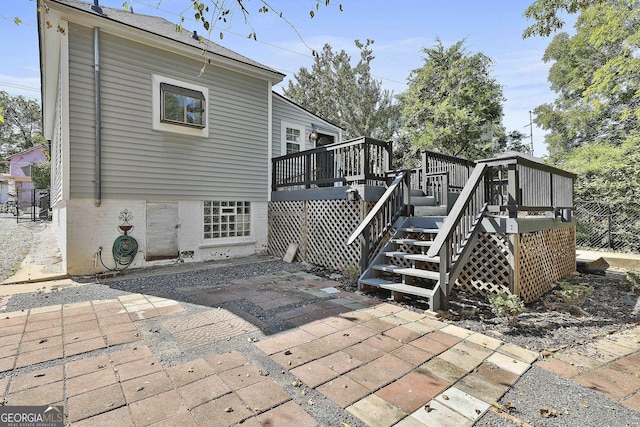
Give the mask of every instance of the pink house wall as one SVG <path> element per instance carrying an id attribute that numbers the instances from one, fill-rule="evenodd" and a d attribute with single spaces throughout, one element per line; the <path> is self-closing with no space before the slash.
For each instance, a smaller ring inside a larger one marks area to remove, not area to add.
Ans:
<path id="1" fill-rule="evenodd" d="M 37 146 L 23 152 L 8 157 L 9 165 L 9 174 L 4 176 L 4 177 L 8 182 L 12 180 L 21 187 L 21 203 L 31 202 L 32 196 L 31 191 L 34 187 L 30 177 L 30 171 L 25 172 L 23 168 L 37 162 L 48 160 L 46 155 L 47 147 L 45 146 Z"/>
<path id="2" fill-rule="evenodd" d="M 9 175 L 17 177 L 29 176 L 24 173 L 22 168 L 31 164 L 47 160 L 47 156 L 45 155 L 46 147 L 44 146 L 38 146 L 26 151 L 19 153 L 8 158 L 10 166 L 9 167 Z"/>

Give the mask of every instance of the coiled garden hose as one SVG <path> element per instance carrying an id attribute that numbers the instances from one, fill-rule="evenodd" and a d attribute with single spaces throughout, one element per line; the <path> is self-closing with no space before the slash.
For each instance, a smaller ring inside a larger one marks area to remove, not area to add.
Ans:
<path id="1" fill-rule="evenodd" d="M 105 265 L 102 259 L 101 252 L 102 254 L 102 247 L 99 251 L 99 259 L 104 268 L 110 271 L 124 270 L 131 265 L 138 251 L 138 244 L 135 238 L 128 235 L 120 235 L 114 242 L 112 249 L 112 254 L 116 264 L 115 268 L 110 268 Z M 118 268 L 118 266 L 122 266 L 122 268 Z"/>

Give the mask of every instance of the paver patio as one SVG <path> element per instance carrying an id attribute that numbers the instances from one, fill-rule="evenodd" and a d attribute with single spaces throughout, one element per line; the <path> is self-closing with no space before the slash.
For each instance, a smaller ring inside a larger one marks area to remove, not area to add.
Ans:
<path id="1" fill-rule="evenodd" d="M 568 351 L 539 362 L 539 354 L 446 323 L 423 314 L 359 295 L 321 291 L 336 284 L 310 275 L 284 275 L 240 281 L 225 287 L 186 290 L 187 301 L 205 303 L 212 307 L 188 313 L 183 303 L 154 296 L 132 294 L 113 299 L 37 308 L 13 313 L 4 313 L 0 323 L 0 387 L 7 405 L 40 404 L 62 404 L 72 425 L 232 425 L 321 425 L 313 416 L 313 398 L 319 404 L 332 405 L 346 417 L 354 417 L 352 423 L 373 426 L 470 425 L 498 400 L 533 363 L 597 390 L 635 410 L 640 410 L 639 327 L 584 348 L 582 353 Z M 255 349 L 250 357 L 240 351 L 212 351 L 176 365 L 168 365 L 145 339 L 143 330 L 150 320 L 163 329 L 187 355 L 192 350 L 235 340 Z M 225 310 L 224 305 L 237 300 L 250 301 L 269 313 L 279 312 L 279 320 L 291 326 L 279 333 L 265 334 L 242 313 Z M 279 366 L 279 370 L 266 372 L 263 366 Z M 600 356 L 588 355 L 591 350 Z"/>

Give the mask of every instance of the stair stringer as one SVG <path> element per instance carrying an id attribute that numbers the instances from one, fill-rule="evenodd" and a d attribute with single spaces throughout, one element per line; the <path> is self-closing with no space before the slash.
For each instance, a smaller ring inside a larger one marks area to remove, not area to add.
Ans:
<path id="1" fill-rule="evenodd" d="M 386 257 L 385 252 L 390 251 L 396 244 L 391 242 L 393 238 L 397 238 L 403 233 L 398 230 L 406 225 L 410 222 L 410 217 L 399 217 L 394 224 L 393 227 L 395 231 L 387 243 L 378 251 L 376 255 L 371 261 L 365 271 L 361 273 L 361 275 L 358 281 L 358 290 L 361 290 L 362 280 L 374 278 L 375 276 L 374 265 L 383 264 L 383 261 Z"/>

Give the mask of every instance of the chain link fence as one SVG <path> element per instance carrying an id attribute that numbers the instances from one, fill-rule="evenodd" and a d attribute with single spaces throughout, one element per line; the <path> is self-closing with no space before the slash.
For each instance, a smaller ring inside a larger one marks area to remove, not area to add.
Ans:
<path id="1" fill-rule="evenodd" d="M 582 248 L 612 250 L 636 253 L 640 253 L 640 203 L 633 203 L 617 204 L 591 201 L 583 202 L 577 201 L 575 214 L 577 222 L 576 242 L 577 246 Z"/>

